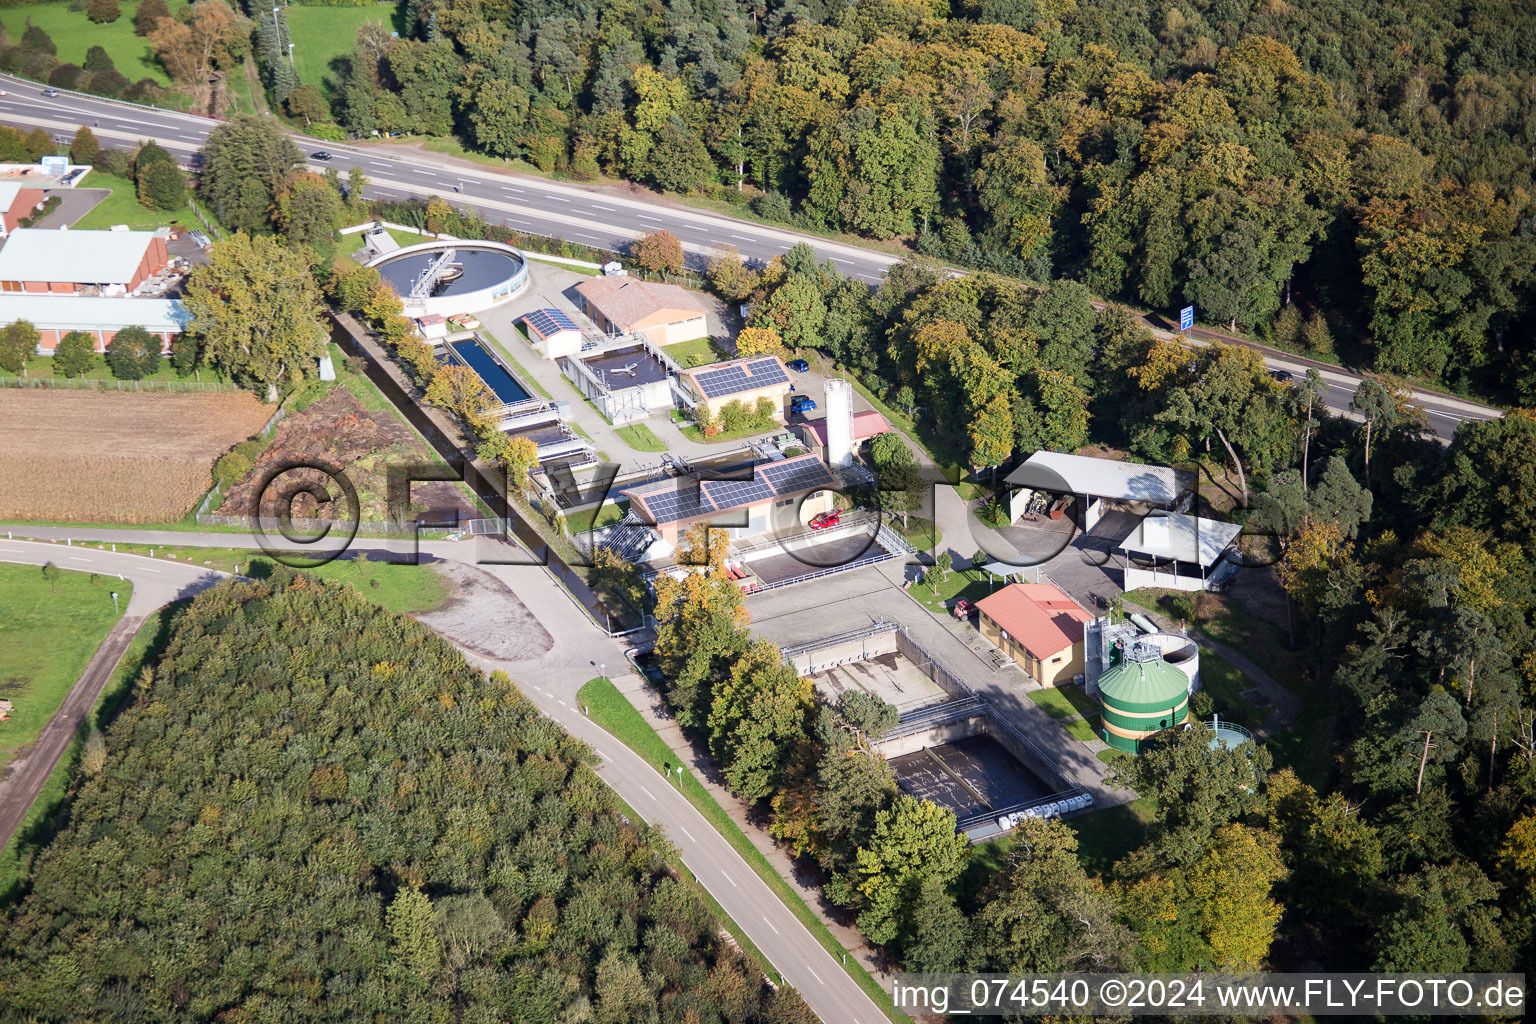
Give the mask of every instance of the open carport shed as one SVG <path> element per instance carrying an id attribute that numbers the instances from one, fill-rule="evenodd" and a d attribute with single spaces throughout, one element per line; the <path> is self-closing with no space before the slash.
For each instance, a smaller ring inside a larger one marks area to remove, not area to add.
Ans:
<path id="1" fill-rule="evenodd" d="M 1038 450 L 1007 477 L 1005 482 L 1019 489 L 1010 498 L 1010 518 L 1015 521 L 1022 515 L 1033 491 L 1042 491 L 1073 494 L 1080 499 L 1082 512 L 1081 528 L 1085 533 L 1091 530 L 1104 510 L 1103 501 L 1135 502 L 1170 511 L 1185 503 L 1193 490 L 1195 475 L 1168 467 L 1143 465 L 1113 460 Z"/>
<path id="2" fill-rule="evenodd" d="M 1174 512 L 1160 512 L 1144 517 L 1118 547 L 1126 556 L 1124 589 L 1128 591 L 1144 587 L 1157 587 L 1190 591 L 1207 589 L 1235 570 L 1238 562 L 1225 556 L 1243 529 L 1241 525 Z"/>

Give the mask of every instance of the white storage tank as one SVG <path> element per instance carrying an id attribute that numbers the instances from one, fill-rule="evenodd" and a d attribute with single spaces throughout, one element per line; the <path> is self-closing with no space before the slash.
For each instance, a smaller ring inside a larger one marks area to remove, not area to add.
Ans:
<path id="1" fill-rule="evenodd" d="M 853 464 L 853 389 L 847 381 L 839 378 L 829 378 L 824 384 L 824 393 L 826 408 L 827 463 L 833 466 L 846 468 Z"/>
<path id="2" fill-rule="evenodd" d="M 1191 638 L 1177 633 L 1161 631 L 1141 636 L 1140 642 L 1153 646 L 1161 652 L 1163 661 L 1178 669 L 1189 681 L 1188 691 L 1193 692 L 1201 689 L 1199 671 L 1199 648 Z"/>

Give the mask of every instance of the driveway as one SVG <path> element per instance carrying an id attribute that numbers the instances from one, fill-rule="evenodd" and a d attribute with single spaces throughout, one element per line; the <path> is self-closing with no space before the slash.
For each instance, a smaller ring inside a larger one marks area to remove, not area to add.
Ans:
<path id="1" fill-rule="evenodd" d="M 56 197 L 60 199 L 60 205 L 32 226 L 38 228 L 58 229 L 72 226 L 112 194 L 112 190 L 103 188 L 60 188 L 46 190 L 45 196 L 49 198 Z"/>

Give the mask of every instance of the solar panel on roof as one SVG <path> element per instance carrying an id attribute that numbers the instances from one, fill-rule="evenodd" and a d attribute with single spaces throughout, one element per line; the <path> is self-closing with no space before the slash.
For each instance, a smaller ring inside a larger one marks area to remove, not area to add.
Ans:
<path id="1" fill-rule="evenodd" d="M 793 461 L 760 466 L 758 472 L 773 488 L 776 493 L 783 494 L 795 492 L 833 483 L 830 471 L 819 459 L 807 459 L 803 461 Z"/>
<path id="2" fill-rule="evenodd" d="M 774 495 L 773 489 L 765 482 L 756 480 L 744 481 L 730 480 L 732 481 L 706 481 L 701 486 L 712 503 L 719 509 L 737 508 L 771 499 Z"/>
<path id="3" fill-rule="evenodd" d="M 554 308 L 537 309 L 528 314 L 524 318 L 541 337 L 547 337 L 562 330 L 578 330 L 577 326 L 574 322 L 564 311 Z"/>
<path id="4" fill-rule="evenodd" d="M 728 365 L 719 369 L 697 373 L 694 378 L 705 397 L 712 398 L 788 383 L 789 379 L 783 368 L 774 357 L 766 357 L 748 362 Z"/>

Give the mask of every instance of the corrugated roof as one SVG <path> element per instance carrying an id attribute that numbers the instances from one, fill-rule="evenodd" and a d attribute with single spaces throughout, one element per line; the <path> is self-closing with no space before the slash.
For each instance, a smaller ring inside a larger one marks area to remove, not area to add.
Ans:
<path id="1" fill-rule="evenodd" d="M 1057 588 L 1048 584 L 1016 584 L 1009 585 L 977 602 L 976 607 L 1038 660 L 1046 660 L 1083 640 L 1084 624 L 1093 617 Z"/>
<path id="2" fill-rule="evenodd" d="M 797 494 L 833 485 L 835 481 L 829 468 L 816 455 L 807 455 L 756 465 L 751 479 L 700 481 L 693 477 L 675 477 L 643 484 L 622 492 L 637 512 L 657 525 L 708 517 L 785 496 Z"/>
<path id="3" fill-rule="evenodd" d="M 1182 473 L 1168 467 L 1152 466 L 1041 450 L 1033 454 L 1006 478 L 1006 483 L 1035 489 L 1145 502 L 1161 505 L 1172 505 L 1193 482 L 1192 474 Z"/>
<path id="4" fill-rule="evenodd" d="M 593 278 L 578 284 L 576 290 L 611 322 L 625 329 L 653 314 L 666 310 L 673 310 L 689 314 L 684 320 L 705 316 L 706 309 L 690 292 L 676 285 L 647 282 L 626 276 Z"/>
<path id="5" fill-rule="evenodd" d="M 7 293 L 0 297 L 0 326 L 24 319 L 45 330 L 114 330 L 129 326 L 140 326 L 152 332 L 180 332 L 191 319 L 181 300 L 122 297 L 106 297 Z"/>
<path id="6" fill-rule="evenodd" d="M 23 186 L 15 182 L 6 182 L 0 181 L 0 210 L 9 210 Z"/>
<path id="7" fill-rule="evenodd" d="M 131 281 L 155 235 L 152 231 L 84 231 L 40 229 L 32 228 L 13 231 L 0 251 L 0 280 L 119 284 Z"/>
<path id="8" fill-rule="evenodd" d="M 1119 550 L 1139 553 L 1193 563 L 1208 567 L 1215 563 L 1233 540 L 1242 532 L 1242 525 L 1203 518 L 1175 512 L 1154 513 L 1143 518 L 1119 546 Z"/>

